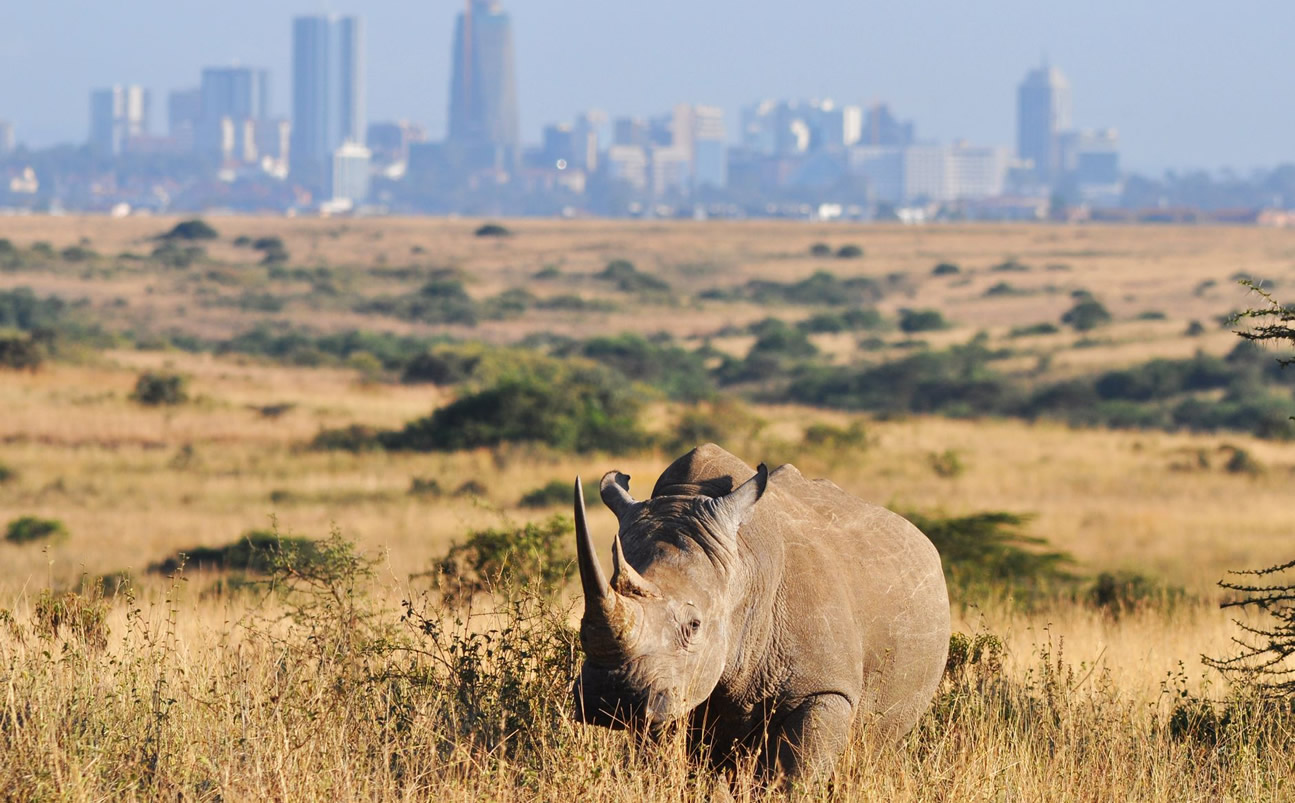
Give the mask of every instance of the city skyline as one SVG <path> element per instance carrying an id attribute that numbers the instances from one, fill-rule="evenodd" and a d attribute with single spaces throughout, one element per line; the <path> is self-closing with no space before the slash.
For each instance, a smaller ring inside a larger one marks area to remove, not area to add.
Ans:
<path id="1" fill-rule="evenodd" d="M 863 105 L 886 99 L 900 117 L 919 119 L 924 136 L 946 143 L 956 138 L 1007 145 L 1015 142 L 1015 90 L 1024 65 L 1038 63 L 1041 50 L 1065 70 L 1076 88 L 1075 119 L 1117 127 L 1130 170 L 1233 166 L 1241 170 L 1295 160 L 1288 131 L 1295 129 L 1295 112 L 1279 99 L 1291 57 L 1268 40 L 1295 18 L 1295 9 L 1264 2 L 1239 11 L 1167 14 L 1165 9 L 1118 10 L 1115 3 L 1101 0 L 1084 14 L 1026 11 L 1023 3 L 1003 2 L 994 7 L 1019 13 L 994 23 L 950 4 L 921 2 L 923 15 L 906 8 L 875 16 L 831 2 L 819 14 L 868 24 L 851 34 L 793 15 L 773 25 L 724 18 L 734 5 L 726 1 L 684 14 L 689 25 L 664 26 L 653 18 L 626 29 L 623 13 L 580 1 L 560 9 L 542 8 L 533 0 L 508 2 L 515 28 L 523 141 L 538 142 L 542 125 L 591 108 L 641 116 L 682 101 L 723 107 L 733 142 L 738 108 L 763 97 L 827 97 Z M 84 140 L 86 104 L 68 102 L 98 85 L 135 84 L 149 88 L 154 99 L 151 129 L 162 130 L 160 101 L 202 66 L 235 62 L 268 67 L 274 87 L 288 87 L 288 18 L 302 10 L 297 4 L 229 2 L 220 16 L 172 9 L 145 0 L 107 16 L 83 1 L 17 11 L 17 21 L 1 36 L 0 73 L 0 116 L 15 123 L 17 141 L 37 146 Z M 409 119 L 423 124 L 434 138 L 444 134 L 449 102 L 453 6 L 363 9 L 370 50 L 370 120 Z M 15 68 L 34 55 L 32 46 L 57 32 L 73 41 L 82 26 L 119 31 L 113 47 L 99 51 L 92 36 L 87 46 L 58 60 L 57 69 L 36 73 Z M 766 59 L 774 44 L 789 53 L 813 53 L 814 59 Z M 937 12 L 949 25 L 919 27 L 916 19 Z M 280 88 L 270 113 L 283 116 L 288 94 Z M 952 26 L 977 43 L 973 48 L 947 32 Z M 581 47 L 571 47 L 569 31 L 582 30 Z M 667 2 L 655 16 L 670 16 L 674 4 Z M 68 81 L 86 84 L 73 93 Z M 171 35 L 155 36 L 159 24 Z"/>

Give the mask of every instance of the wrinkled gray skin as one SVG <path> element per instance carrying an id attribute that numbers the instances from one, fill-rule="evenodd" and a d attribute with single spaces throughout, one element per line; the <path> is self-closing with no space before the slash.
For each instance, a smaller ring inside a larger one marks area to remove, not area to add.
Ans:
<path id="1" fill-rule="evenodd" d="M 650 499 L 638 503 L 628 494 L 628 476 L 612 471 L 603 478 L 600 495 L 619 520 L 610 581 L 602 570 L 588 532 L 578 479 L 575 499 L 579 566 L 586 600 L 580 633 L 587 657 L 574 688 L 576 719 L 587 723 L 655 732 L 687 716 L 691 735 L 709 746 L 711 764 L 722 769 L 754 750 L 765 778 L 781 777 L 790 784 L 829 778 L 855 724 L 865 720 L 875 732 L 896 738 L 908 732 L 930 704 L 944 668 L 950 632 L 950 610 L 939 556 L 930 541 L 903 517 L 852 496 L 827 480 L 807 480 L 791 465 L 757 471 L 713 443 L 678 458 L 660 477 Z"/>

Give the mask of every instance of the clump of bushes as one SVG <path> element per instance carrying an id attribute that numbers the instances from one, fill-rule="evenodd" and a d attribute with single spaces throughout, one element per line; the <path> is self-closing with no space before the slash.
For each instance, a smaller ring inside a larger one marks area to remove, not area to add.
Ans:
<path id="1" fill-rule="evenodd" d="M 842 306 L 846 305 L 857 306 L 874 303 L 882 298 L 881 288 L 876 280 L 866 277 L 854 277 L 842 279 L 827 271 L 818 271 L 805 279 L 791 283 L 785 283 L 767 280 L 749 280 L 734 296 L 749 299 L 762 304 L 784 304 Z"/>
<path id="2" fill-rule="evenodd" d="M 928 331 L 936 331 L 948 328 L 950 325 L 939 310 L 933 309 L 910 309 L 906 308 L 900 310 L 899 327 L 904 333 L 914 333 Z"/>
<path id="3" fill-rule="evenodd" d="M 518 506 L 524 508 L 540 508 L 571 505 L 573 501 L 573 484 L 567 481 L 556 479 L 544 485 L 527 492 L 519 499 Z M 587 505 L 592 506 L 599 502 L 599 492 L 596 484 L 592 483 L 583 486 L 584 494 L 584 499 Z"/>
<path id="4" fill-rule="evenodd" d="M 826 243 L 820 242 L 816 242 L 809 247 L 810 254 L 815 257 L 826 257 L 832 254 L 832 247 Z"/>
<path id="5" fill-rule="evenodd" d="M 559 514 L 541 523 L 529 523 L 519 528 L 507 529 L 488 529 L 472 532 L 464 542 L 455 544 L 436 563 L 431 574 L 434 589 L 440 592 L 443 602 L 454 608 L 467 608 L 476 596 L 494 593 L 511 598 L 530 591 L 552 598 L 567 582 L 574 571 L 572 521 Z"/>
<path id="6" fill-rule="evenodd" d="M 715 386 L 700 355 L 671 343 L 667 337 L 649 339 L 630 332 L 612 336 L 597 337 L 581 342 L 574 342 L 554 350 L 555 356 L 576 356 L 586 358 L 616 371 L 629 381 L 643 383 L 657 389 L 673 400 L 693 402 L 709 398 L 715 393 Z"/>
<path id="7" fill-rule="evenodd" d="M 1088 295 L 1077 299 L 1076 303 L 1061 316 L 1061 323 L 1072 326 L 1076 331 L 1083 332 L 1090 331 L 1111 321 L 1112 317 L 1107 309 L 1097 300 Z"/>
<path id="8" fill-rule="evenodd" d="M 188 400 L 186 378 L 176 373 L 146 371 L 138 377 L 133 391 L 130 396 L 131 400 L 147 406 L 180 405 Z"/>
<path id="9" fill-rule="evenodd" d="M 475 236 L 483 238 L 494 238 L 511 236 L 512 232 L 504 226 L 497 223 L 490 222 L 482 225 L 475 230 Z"/>
<path id="10" fill-rule="evenodd" d="M 45 356 L 44 349 L 34 336 L 28 333 L 11 333 L 0 330 L 0 368 L 19 370 L 35 371 L 43 363 Z"/>
<path id="11" fill-rule="evenodd" d="M 903 514 L 928 536 L 940 553 L 949 585 L 964 602 L 978 595 L 995 595 L 1003 593 L 1027 599 L 1053 593 L 1069 586 L 1076 579 L 1071 570 L 1073 559 L 1064 552 L 1048 550 L 1046 539 L 1024 534 L 1022 530 L 1029 517 L 998 511 L 951 517 L 913 513 Z"/>
<path id="12" fill-rule="evenodd" d="M 840 259 L 853 259 L 863 257 L 864 251 L 860 246 L 853 244 L 847 244 L 840 247 L 836 253 L 836 257 Z"/>
<path id="13" fill-rule="evenodd" d="M 941 262 L 932 269 L 932 275 L 939 276 L 955 275 L 961 272 L 960 267 L 956 264 L 949 262 Z"/>
<path id="14" fill-rule="evenodd" d="M 4 538 L 7 542 L 14 544 L 23 544 L 48 540 L 60 540 L 66 537 L 68 533 L 66 526 L 60 521 L 56 519 L 48 519 L 30 515 L 25 515 L 11 521 L 7 525 Z"/>
<path id="15" fill-rule="evenodd" d="M 647 440 L 637 420 L 641 402 L 621 378 L 601 367 L 584 364 L 569 364 L 554 362 L 530 371 L 504 376 L 491 385 L 464 396 L 424 418 L 409 422 L 403 429 L 379 434 L 379 443 L 388 450 L 453 451 L 509 443 L 541 443 L 562 451 L 627 450 L 641 447 Z"/>
<path id="16" fill-rule="evenodd" d="M 608 263 L 602 272 L 596 274 L 596 278 L 614 283 L 618 289 L 624 292 L 649 295 L 670 293 L 670 284 L 659 278 L 639 271 L 633 263 L 627 260 L 619 259 Z"/>
<path id="17" fill-rule="evenodd" d="M 883 329 L 886 324 L 882 315 L 875 307 L 858 307 L 839 312 L 830 311 L 818 313 L 797 323 L 797 328 L 807 333 L 837 333 L 853 331 Z"/>
<path id="18" fill-rule="evenodd" d="M 179 240 L 191 241 L 206 240 L 216 240 L 219 236 L 218 232 L 211 226 L 201 219 L 191 219 L 179 223 L 167 232 L 157 237 L 157 239 L 170 241 Z"/>
<path id="19" fill-rule="evenodd" d="M 195 547 L 180 551 L 148 566 L 150 573 L 170 574 L 182 568 L 205 571 L 232 571 L 268 575 L 285 562 L 301 567 L 317 563 L 327 557 L 320 547 L 320 542 L 305 537 L 283 536 L 274 530 L 251 530 L 235 541 L 220 547 Z"/>

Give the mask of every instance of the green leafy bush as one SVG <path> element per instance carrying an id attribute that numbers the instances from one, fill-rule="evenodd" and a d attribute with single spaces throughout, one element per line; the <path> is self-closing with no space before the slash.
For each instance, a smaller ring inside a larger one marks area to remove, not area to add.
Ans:
<path id="1" fill-rule="evenodd" d="M 188 570 L 244 572 L 254 574 L 269 575 L 286 560 L 301 568 L 309 567 L 326 559 L 318 541 L 302 537 L 284 536 L 273 530 L 251 530 L 235 541 L 220 547 L 199 546 L 183 550 L 149 565 L 148 571 L 152 573 L 170 574 L 183 567 Z"/>
<path id="2" fill-rule="evenodd" d="M 735 295 L 740 298 L 746 298 L 761 304 L 787 304 L 841 306 L 846 305 L 857 306 L 874 303 L 882 298 L 881 288 L 876 280 L 866 277 L 854 277 L 842 280 L 829 271 L 818 271 L 805 279 L 792 283 L 787 283 L 765 280 L 750 280 Z"/>
<path id="3" fill-rule="evenodd" d="M 932 275 L 939 276 L 955 275 L 961 272 L 961 268 L 956 264 L 948 262 L 941 262 L 932 269 Z"/>
<path id="4" fill-rule="evenodd" d="M 429 416 L 410 422 L 401 430 L 381 433 L 377 440 L 390 450 L 453 451 L 509 443 L 541 443 L 563 451 L 587 452 L 595 450 L 618 451 L 640 448 L 647 440 L 637 420 L 640 402 L 620 377 L 598 366 L 552 361 L 535 365 L 531 370 L 514 372 L 437 410 Z"/>
<path id="5" fill-rule="evenodd" d="M 68 535 L 67 527 L 60 521 L 56 519 L 49 519 L 28 515 L 9 521 L 4 537 L 7 542 L 15 544 L 22 544 L 46 540 L 60 540 Z"/>
<path id="6" fill-rule="evenodd" d="M 219 237 L 218 231 L 201 219 L 191 219 L 179 223 L 167 232 L 158 236 L 158 240 L 185 240 L 189 241 L 206 240 L 213 240 Z"/>
<path id="7" fill-rule="evenodd" d="M 618 289 L 624 292 L 648 295 L 669 293 L 671 285 L 659 278 L 639 271 L 633 263 L 627 260 L 619 259 L 608 263 L 604 270 L 596 274 L 596 278 L 614 283 Z"/>
<path id="8" fill-rule="evenodd" d="M 580 356 L 615 370 L 629 382 L 641 382 L 659 390 L 670 399 L 689 402 L 707 399 L 715 393 L 715 386 L 700 355 L 672 344 L 664 338 L 651 340 L 636 334 L 625 333 L 614 336 L 596 337 L 586 341 L 571 344 L 555 350 L 555 356 Z"/>
<path id="9" fill-rule="evenodd" d="M 573 501 L 573 482 L 555 479 L 544 485 L 525 493 L 518 502 L 518 506 L 524 508 L 540 508 L 571 505 Z M 599 503 L 599 490 L 596 484 L 591 483 L 583 486 L 586 505 L 592 506 Z"/>
<path id="10" fill-rule="evenodd" d="M 836 257 L 840 259 L 853 259 L 862 257 L 864 253 L 863 249 L 859 246 L 854 244 L 847 244 L 840 247 L 836 253 Z"/>
<path id="11" fill-rule="evenodd" d="M 818 313 L 797 323 L 797 328 L 807 333 L 837 333 L 853 331 L 883 329 L 886 324 L 882 314 L 875 307 L 859 307 L 838 312 L 832 311 Z"/>
<path id="12" fill-rule="evenodd" d="M 1103 304 L 1091 297 L 1082 297 L 1061 317 L 1061 323 L 1072 326 L 1076 331 L 1086 332 L 1108 323 L 1113 319 Z"/>
<path id="13" fill-rule="evenodd" d="M 491 593 L 513 598 L 532 590 L 551 598 L 566 584 L 574 571 L 572 526 L 571 519 L 556 515 L 542 523 L 529 523 L 516 529 L 488 529 L 471 532 L 464 542 L 455 544 L 437 561 L 431 574 L 434 587 L 447 605 L 456 608 L 467 608 L 477 596 Z"/>
<path id="14" fill-rule="evenodd" d="M 906 308 L 900 310 L 899 326 L 902 331 L 908 333 L 914 333 L 928 331 L 936 331 L 948 328 L 950 324 L 945 319 L 939 310 L 931 309 L 910 309 Z"/>
<path id="15" fill-rule="evenodd" d="M 512 232 L 503 225 L 496 223 L 485 223 L 479 227 L 474 231 L 475 236 L 484 238 L 501 237 L 506 237 L 511 236 Z"/>
<path id="16" fill-rule="evenodd" d="M 826 243 L 820 242 L 816 242 L 810 246 L 809 253 L 815 257 L 826 257 L 832 254 L 832 247 Z"/>
<path id="17" fill-rule="evenodd" d="M 11 333 L 0 330 L 0 369 L 23 370 L 34 371 L 40 367 L 45 358 L 45 352 L 40 343 L 29 333 Z"/>
<path id="18" fill-rule="evenodd" d="M 1064 552 L 1046 550 L 1046 539 L 1024 534 L 1022 530 L 1029 517 L 1006 512 L 984 512 L 965 516 L 947 517 L 914 513 L 904 515 L 929 537 L 939 551 L 949 584 L 964 603 L 976 595 L 1005 593 L 1022 598 L 1036 597 L 1070 587 L 1076 579 L 1070 568 L 1074 560 Z"/>
<path id="19" fill-rule="evenodd" d="M 138 377 L 130 399 L 146 406 L 178 405 L 188 401 L 186 389 L 187 380 L 179 374 L 147 371 Z"/>

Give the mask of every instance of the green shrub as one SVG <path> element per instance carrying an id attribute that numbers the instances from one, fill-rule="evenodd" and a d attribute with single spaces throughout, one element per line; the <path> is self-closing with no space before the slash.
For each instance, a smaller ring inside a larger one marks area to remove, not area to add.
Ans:
<path id="1" fill-rule="evenodd" d="M 520 498 L 518 506 L 524 508 L 540 508 L 571 505 L 573 501 L 573 486 L 571 482 L 555 479 L 544 485 L 529 491 Z M 590 506 L 598 504 L 600 499 L 598 485 L 591 483 L 583 486 L 585 503 Z"/>
<path id="2" fill-rule="evenodd" d="M 1076 576 L 1068 569 L 1074 561 L 1067 553 L 1046 550 L 1046 539 L 1023 534 L 1021 529 L 1029 517 L 1006 512 L 986 512 L 964 516 L 946 517 L 916 513 L 904 514 L 929 538 L 939 551 L 950 587 L 966 602 L 971 597 L 984 594 L 994 595 L 1006 592 L 1013 596 L 1028 598 L 1069 588 Z"/>
<path id="3" fill-rule="evenodd" d="M 837 312 L 826 312 L 818 313 L 797 323 L 797 328 L 807 333 L 838 333 L 852 331 L 881 329 L 885 327 L 885 321 L 881 313 L 874 307 L 860 307 Z"/>
<path id="4" fill-rule="evenodd" d="M 408 494 L 412 496 L 423 497 L 438 497 L 443 495 L 444 491 L 439 481 L 435 478 L 421 477 L 416 476 L 411 478 Z"/>
<path id="5" fill-rule="evenodd" d="M 1155 321 L 1166 320 L 1167 316 L 1164 312 L 1157 310 L 1147 310 L 1137 314 L 1137 320 L 1150 321 Z"/>
<path id="6" fill-rule="evenodd" d="M 533 278 L 540 280 L 550 280 L 562 277 L 562 271 L 557 265 L 551 264 L 546 264 L 540 270 L 533 274 Z"/>
<path id="7" fill-rule="evenodd" d="M 130 399 L 144 405 L 153 406 L 182 404 L 188 400 L 186 389 L 187 380 L 179 374 L 148 371 L 143 373 L 138 377 Z"/>
<path id="8" fill-rule="evenodd" d="M 617 371 L 628 382 L 640 382 L 657 389 L 673 400 L 693 402 L 711 397 L 716 389 L 703 360 L 699 355 L 662 340 L 649 340 L 637 334 L 626 333 L 615 336 L 596 337 L 580 343 L 573 343 L 554 351 L 556 356 L 581 356 Z"/>
<path id="9" fill-rule="evenodd" d="M 810 246 L 809 253 L 815 257 L 826 257 L 832 254 L 832 247 L 826 243 L 816 242 Z"/>
<path id="10" fill-rule="evenodd" d="M 445 603 L 456 608 L 467 608 L 478 595 L 493 594 L 514 598 L 531 590 L 550 598 L 561 590 L 573 573 L 572 539 L 573 526 L 571 520 L 561 515 L 556 515 L 542 523 L 530 523 L 515 529 L 489 529 L 472 532 L 463 543 L 455 544 L 436 562 L 432 575 L 434 588 L 440 592 Z"/>
<path id="11" fill-rule="evenodd" d="M 65 525 L 57 519 L 48 519 L 27 515 L 10 521 L 7 526 L 4 538 L 7 542 L 15 544 L 22 544 L 45 540 L 60 540 L 66 537 L 68 532 Z"/>
<path id="12" fill-rule="evenodd" d="M 400 380 L 405 383 L 429 383 L 441 386 L 457 384 L 470 378 L 482 359 L 480 354 L 469 353 L 451 348 L 441 348 L 421 353 L 405 364 Z"/>
<path id="13" fill-rule="evenodd" d="M 247 235 L 240 235 L 233 240 L 233 245 L 236 247 L 248 247 L 252 245 L 253 241 L 251 237 Z"/>
<path id="14" fill-rule="evenodd" d="M 1225 469 L 1228 473 L 1250 475 L 1257 475 L 1263 473 L 1264 469 L 1262 464 L 1246 450 L 1236 446 L 1226 446 L 1222 448 L 1229 450 L 1231 454 L 1225 465 Z"/>
<path id="15" fill-rule="evenodd" d="M 1015 258 L 1009 258 L 991 267 L 990 271 L 1001 272 L 1027 272 L 1030 270 L 1029 266 L 1022 263 Z"/>
<path id="16" fill-rule="evenodd" d="M 45 358 L 45 352 L 40 343 L 29 333 L 10 333 L 0 330 L 0 369 L 25 370 L 34 371 L 40 367 Z"/>
<path id="17" fill-rule="evenodd" d="M 28 332 L 38 329 L 47 329 L 57 327 L 67 308 L 67 303 L 56 297 L 38 298 L 28 287 L 19 287 L 12 290 L 0 290 L 0 328 L 10 328 Z"/>
<path id="18" fill-rule="evenodd" d="M 1197 337 L 1203 335 L 1205 331 L 1205 328 L 1201 322 L 1197 320 L 1192 320 L 1188 325 L 1184 333 L 1185 336 L 1192 337 Z"/>
<path id="19" fill-rule="evenodd" d="M 353 424 L 345 427 L 332 429 L 321 429 L 310 442 L 310 448 L 325 451 L 348 451 L 356 453 L 376 450 L 382 448 L 380 439 L 381 431 L 364 425 Z"/>
<path id="20" fill-rule="evenodd" d="M 487 237 L 506 237 L 511 236 L 512 232 L 503 225 L 495 223 L 486 223 L 477 228 L 474 233 L 477 237 L 489 238 Z"/>
<path id="21" fill-rule="evenodd" d="M 4 463 L 0 463 L 0 485 L 13 481 L 17 476 L 17 471 Z"/>
<path id="22" fill-rule="evenodd" d="M 179 222 L 170 230 L 156 238 L 162 240 L 185 240 L 189 241 L 218 239 L 219 235 L 215 229 L 201 219 L 193 219 Z"/>
<path id="23" fill-rule="evenodd" d="M 1014 338 L 1030 336 L 1054 334 L 1060 331 L 1059 327 L 1051 323 L 1044 322 L 1040 323 L 1012 328 L 1008 333 L 1008 337 Z"/>
<path id="24" fill-rule="evenodd" d="M 1112 316 L 1100 302 L 1091 297 L 1080 297 L 1075 305 L 1062 316 L 1061 323 L 1072 326 L 1076 331 L 1086 332 L 1108 323 L 1112 320 Z"/>
<path id="25" fill-rule="evenodd" d="M 1122 571 L 1118 572 L 1102 572 L 1090 584 L 1084 598 L 1087 604 L 1116 618 L 1152 604 L 1172 603 L 1185 597 L 1185 592 L 1179 588 L 1166 586 L 1139 573 Z"/>
<path id="26" fill-rule="evenodd" d="M 80 245 L 75 245 L 64 248 L 60 253 L 61 258 L 68 262 L 81 262 L 91 260 L 98 256 L 96 252 L 90 249 Z"/>
<path id="27" fill-rule="evenodd" d="M 952 449 L 947 449 L 942 452 L 932 453 L 927 458 L 932 469 L 937 476 L 952 479 L 960 476 L 965 472 L 966 467 L 959 453 Z"/>
<path id="28" fill-rule="evenodd" d="M 321 549 L 321 542 L 303 537 L 282 536 L 275 530 L 251 530 L 235 541 L 220 547 L 199 546 L 180 551 L 148 566 L 150 573 L 170 574 L 183 567 L 189 570 L 218 571 L 232 571 L 269 575 L 286 561 L 304 569 L 328 559 Z"/>
<path id="29" fill-rule="evenodd" d="M 456 324 L 475 325 L 480 315 L 478 306 L 469 295 L 460 279 L 447 275 L 435 277 L 423 285 L 416 294 L 395 296 L 382 296 L 362 301 L 355 308 L 357 312 L 385 315 L 407 320 L 436 324 Z"/>
<path id="30" fill-rule="evenodd" d="M 939 276 L 955 275 L 961 272 L 960 267 L 956 264 L 948 262 L 941 262 L 932 269 L 932 275 Z"/>
<path id="31" fill-rule="evenodd" d="M 874 303 L 882 298 L 881 288 L 876 280 L 866 277 L 854 277 L 843 280 L 829 271 L 818 271 L 808 277 L 795 283 L 786 283 L 764 280 L 750 280 L 740 290 L 732 295 L 737 298 L 746 298 L 761 304 L 786 304 L 840 306 L 848 305 L 855 306 Z"/>
<path id="32" fill-rule="evenodd" d="M 589 452 L 594 450 L 617 451 L 639 448 L 647 441 L 637 419 L 641 402 L 622 379 L 602 367 L 553 362 L 500 377 L 493 384 L 463 396 L 429 416 L 409 422 L 402 430 L 381 433 L 377 440 L 390 450 L 453 451 L 509 443 L 541 443 L 563 451 Z"/>
<path id="33" fill-rule="evenodd" d="M 180 269 L 187 268 L 206 257 L 206 250 L 200 246 L 182 246 L 171 240 L 166 240 L 154 248 L 151 257 L 165 266 Z"/>
<path id="34" fill-rule="evenodd" d="M 859 246 L 854 244 L 847 244 L 840 247 L 836 253 L 836 257 L 840 259 L 853 259 L 862 257 L 864 253 L 863 249 Z"/>
<path id="35" fill-rule="evenodd" d="M 906 309 L 900 309 L 899 328 L 906 333 L 914 333 L 928 331 L 936 331 L 948 328 L 950 324 L 945 319 L 940 311 L 933 309 Z"/>
<path id="36" fill-rule="evenodd" d="M 639 271 L 633 263 L 627 260 L 619 259 L 608 263 L 604 270 L 594 276 L 599 279 L 614 282 L 619 290 L 624 292 L 650 295 L 668 293 L 671 289 L 669 284 L 660 278 Z"/>

